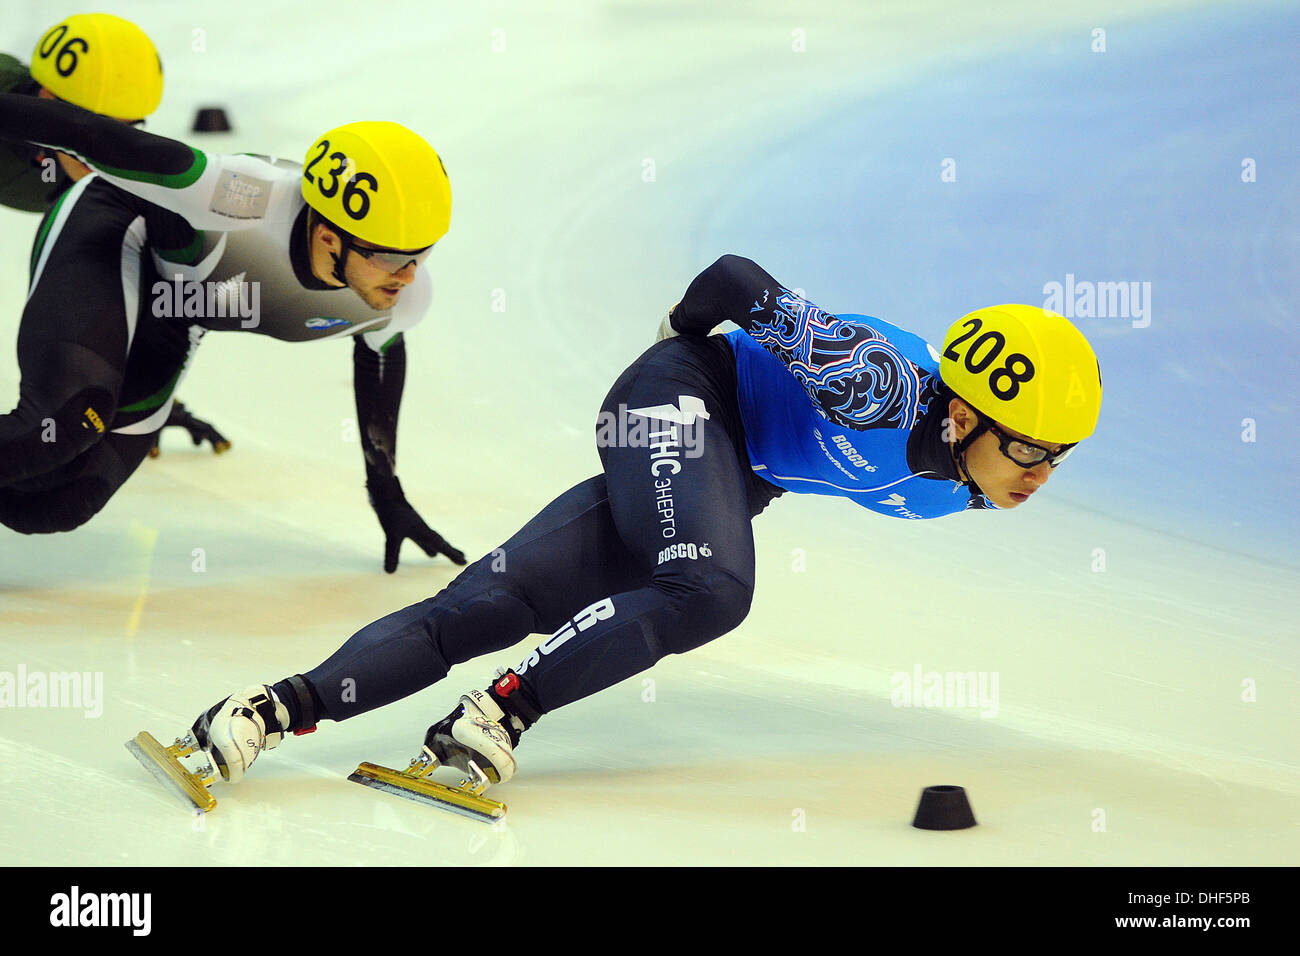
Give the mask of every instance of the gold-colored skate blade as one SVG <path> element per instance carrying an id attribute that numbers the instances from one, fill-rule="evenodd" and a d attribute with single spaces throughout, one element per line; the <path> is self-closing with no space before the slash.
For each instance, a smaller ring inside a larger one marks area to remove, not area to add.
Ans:
<path id="1" fill-rule="evenodd" d="M 166 788 L 191 806 L 206 813 L 212 810 L 218 803 L 206 787 L 216 778 L 205 778 L 188 770 L 181 762 L 179 758 L 193 752 L 195 748 L 183 746 L 180 741 L 166 748 L 147 732 L 141 731 L 134 739 L 126 742 L 125 747 Z"/>
<path id="2" fill-rule="evenodd" d="M 504 817 L 507 809 L 503 803 L 485 798 L 467 783 L 457 787 L 451 787 L 431 781 L 410 771 L 402 772 L 363 761 L 347 780 L 424 804 L 448 810 L 486 822 L 494 822 Z"/>

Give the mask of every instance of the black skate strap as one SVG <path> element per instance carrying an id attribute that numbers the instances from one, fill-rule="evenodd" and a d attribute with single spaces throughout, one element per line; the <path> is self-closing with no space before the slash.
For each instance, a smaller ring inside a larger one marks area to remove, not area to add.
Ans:
<path id="1" fill-rule="evenodd" d="M 494 682 L 489 691 L 506 713 L 520 719 L 526 729 L 532 726 L 542 715 L 531 694 L 523 684 L 521 678 L 512 670 L 507 670 L 503 676 Z"/>
<path id="2" fill-rule="evenodd" d="M 298 717 L 294 733 L 308 733 L 315 729 L 318 720 L 317 707 L 310 688 L 301 674 L 288 677 L 283 683 L 290 687 L 294 693 L 297 703 Z"/>
<path id="3" fill-rule="evenodd" d="M 257 695 L 249 701 L 262 720 L 267 733 L 282 733 L 287 729 L 282 727 L 275 708 L 273 692 L 264 685 L 265 693 Z"/>

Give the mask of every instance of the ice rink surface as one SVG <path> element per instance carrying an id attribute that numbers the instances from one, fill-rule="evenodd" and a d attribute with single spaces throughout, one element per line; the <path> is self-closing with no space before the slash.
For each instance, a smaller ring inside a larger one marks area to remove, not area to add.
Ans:
<path id="1" fill-rule="evenodd" d="M 347 783 L 359 760 L 404 767 L 433 720 L 537 642 L 457 667 L 445 682 L 382 710 L 287 741 L 235 788 L 218 784 L 214 812 L 192 817 L 131 759 L 122 743 L 145 728 L 166 742 L 223 695 L 311 668 L 365 623 L 439 591 L 455 570 L 408 545 L 396 576 L 381 573 L 382 537 L 363 492 L 347 342 L 288 344 L 244 334 L 209 334 L 178 395 L 235 443 L 218 459 L 173 434 L 96 519 L 73 534 L 31 539 L 0 530 L 0 671 L 98 674 L 103 694 L 87 707 L 0 708 L 0 864 L 870 864 L 1289 865 L 1300 859 L 1300 608 L 1294 503 L 1299 165 L 1295 5 L 1156 3 L 710 3 L 384 4 L 371 16 L 353 4 L 315 5 L 305 21 L 281 5 L 237 0 L 207 19 L 174 2 L 113 4 L 157 42 L 168 86 L 149 129 L 213 150 L 299 157 L 322 130 L 358 119 L 395 119 L 422 133 L 442 152 L 456 194 L 452 228 L 429 261 L 436 303 L 409 343 L 397 471 L 415 508 L 472 559 L 493 549 L 555 495 L 598 470 L 592 428 L 600 400 L 695 274 L 724 252 L 746 255 L 826 309 L 875 315 L 937 341 L 953 318 L 996 301 L 1044 302 L 1048 283 L 1151 283 L 1124 315 L 1076 315 L 1099 353 L 1107 391 L 1100 428 L 1028 507 L 921 522 L 890 521 L 839 499 L 786 495 L 757 520 L 758 586 L 752 613 L 737 632 L 546 717 L 522 742 L 518 778 L 492 793 L 510 806 L 506 825 L 493 828 Z M 15 338 L 35 217 L 0 211 L 0 334 Z M 922 787 L 964 785 L 981 825 L 951 834 L 909 827 Z M 23 56 L 66 8 L 4 0 L 3 50 Z M 985 699 L 900 699 L 900 689 L 934 674 L 984 677 Z M 198 106 L 224 105 L 236 131 L 202 138 L 188 128 Z M 10 345 L 0 355 L 0 392 L 17 395 L 17 365 Z"/>

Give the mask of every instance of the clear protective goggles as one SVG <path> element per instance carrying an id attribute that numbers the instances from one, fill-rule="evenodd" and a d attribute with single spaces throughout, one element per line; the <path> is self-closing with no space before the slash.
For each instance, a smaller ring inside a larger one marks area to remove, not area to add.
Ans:
<path id="1" fill-rule="evenodd" d="M 370 248 L 358 245 L 352 239 L 345 240 L 347 247 L 377 267 L 390 274 L 394 274 L 403 270 L 409 265 L 413 264 L 418 268 L 429 256 L 433 249 L 432 245 L 421 250 L 410 251 Z"/>
<path id="2" fill-rule="evenodd" d="M 1071 454 L 1077 443 L 1065 444 L 1055 451 L 1025 440 L 1007 434 L 994 423 L 990 421 L 988 427 L 998 440 L 1002 454 L 1019 466 L 1025 468 L 1032 468 L 1046 460 L 1053 469 L 1058 466 Z"/>

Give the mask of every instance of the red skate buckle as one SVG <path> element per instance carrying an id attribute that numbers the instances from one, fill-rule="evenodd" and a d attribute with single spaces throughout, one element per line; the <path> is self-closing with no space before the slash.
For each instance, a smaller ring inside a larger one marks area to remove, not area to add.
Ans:
<path id="1" fill-rule="evenodd" d="M 513 692 L 519 688 L 520 684 L 519 678 L 512 670 L 502 677 L 496 684 L 496 689 L 501 696 L 506 697 L 510 696 Z"/>
<path id="2" fill-rule="evenodd" d="M 302 728 L 292 731 L 293 735 L 298 736 L 309 734 L 316 731 L 318 727 L 314 726 L 307 728 Z"/>

